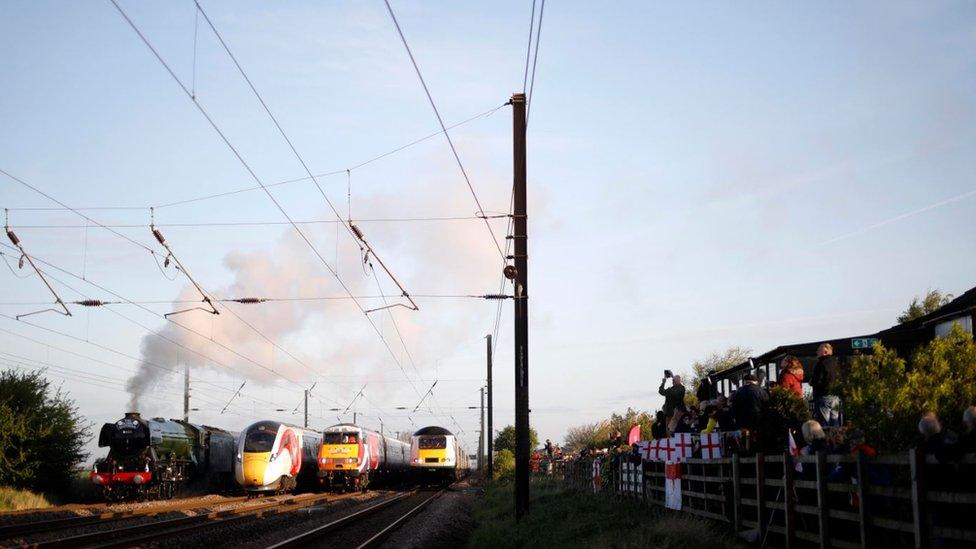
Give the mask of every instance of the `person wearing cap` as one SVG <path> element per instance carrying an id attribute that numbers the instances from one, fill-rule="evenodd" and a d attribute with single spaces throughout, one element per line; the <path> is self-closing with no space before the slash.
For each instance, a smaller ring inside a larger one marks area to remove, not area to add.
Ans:
<path id="1" fill-rule="evenodd" d="M 769 396 L 765 389 L 760 386 L 757 377 L 750 373 L 743 376 L 743 384 L 732 396 L 731 400 L 733 413 L 737 427 L 741 429 L 753 430 L 757 428 L 762 413 L 769 400 Z"/>

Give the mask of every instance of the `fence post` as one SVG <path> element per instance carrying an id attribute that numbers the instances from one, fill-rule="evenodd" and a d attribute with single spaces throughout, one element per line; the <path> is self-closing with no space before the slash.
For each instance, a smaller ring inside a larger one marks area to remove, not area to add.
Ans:
<path id="1" fill-rule="evenodd" d="M 821 450 L 816 453 L 816 474 L 818 505 L 819 541 L 821 549 L 828 549 L 830 546 L 829 529 L 829 512 L 827 498 L 827 482 L 826 459 L 826 452 Z"/>
<path id="2" fill-rule="evenodd" d="M 785 452 L 783 462 L 784 466 L 783 477 L 784 511 L 785 542 L 788 549 L 794 545 L 795 541 L 795 523 L 794 506 L 795 502 L 794 489 L 794 474 L 793 455 L 789 452 Z"/>
<path id="3" fill-rule="evenodd" d="M 733 526 L 734 534 L 738 535 L 741 530 L 742 515 L 741 510 L 741 474 L 740 455 L 735 452 L 732 457 L 732 472 L 733 510 Z"/>
<path id="4" fill-rule="evenodd" d="M 908 453 L 911 475 L 911 491 L 915 548 L 919 549 L 928 546 L 928 534 L 925 499 L 925 489 L 923 469 L 924 465 L 924 454 L 916 448 L 911 448 Z"/>
<path id="5" fill-rule="evenodd" d="M 867 493 L 867 480 L 863 453 L 859 452 L 856 455 L 856 462 L 855 462 L 857 481 L 857 495 L 859 502 L 859 522 L 861 547 L 865 549 L 869 546 L 868 541 L 869 519 Z"/>
<path id="6" fill-rule="evenodd" d="M 759 534 L 760 539 L 764 539 L 767 527 L 765 520 L 766 509 L 765 486 L 765 463 L 764 454 L 760 452 L 756 454 L 756 490 L 757 512 L 757 518 Z"/>

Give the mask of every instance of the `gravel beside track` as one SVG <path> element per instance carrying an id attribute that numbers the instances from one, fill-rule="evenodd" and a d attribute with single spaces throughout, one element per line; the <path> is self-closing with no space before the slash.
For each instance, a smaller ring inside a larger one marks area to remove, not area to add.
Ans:
<path id="1" fill-rule="evenodd" d="M 472 515 L 472 508 L 476 497 L 475 493 L 466 486 L 457 485 L 435 500 L 427 507 L 409 519 L 392 533 L 379 547 L 393 549 L 403 549 L 418 548 L 429 549 L 463 547 L 466 545 L 474 526 Z"/>

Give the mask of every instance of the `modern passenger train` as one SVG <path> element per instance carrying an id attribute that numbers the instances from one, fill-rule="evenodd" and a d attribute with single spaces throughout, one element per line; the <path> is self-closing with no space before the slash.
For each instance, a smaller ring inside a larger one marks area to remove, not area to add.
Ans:
<path id="1" fill-rule="evenodd" d="M 411 439 L 410 458 L 410 464 L 413 470 L 417 481 L 426 484 L 440 483 L 445 484 L 455 481 L 463 477 L 468 473 L 469 465 L 467 455 L 458 442 L 457 437 L 446 428 L 435 426 L 427 426 L 414 433 Z"/>
<path id="2" fill-rule="evenodd" d="M 318 476 L 320 484 L 334 490 L 359 489 L 365 491 L 371 483 L 380 480 L 389 481 L 407 474 L 409 470 L 410 445 L 398 440 L 353 424 L 338 424 L 325 429 L 322 436 L 322 444 L 318 454 Z"/>
<path id="3" fill-rule="evenodd" d="M 313 431 L 275 421 L 260 421 L 251 425 L 242 431 L 239 439 L 235 470 L 236 481 L 249 493 L 273 492 L 278 493 L 293 491 L 299 484 L 314 485 L 317 456 L 321 442 L 321 435 Z"/>

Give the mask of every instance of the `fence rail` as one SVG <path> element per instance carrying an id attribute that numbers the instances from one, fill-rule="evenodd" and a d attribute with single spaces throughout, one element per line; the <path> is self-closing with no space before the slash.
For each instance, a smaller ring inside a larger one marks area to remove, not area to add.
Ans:
<path id="1" fill-rule="evenodd" d="M 681 511 L 729 524 L 736 534 L 747 534 L 765 542 L 765 546 L 865 548 L 870 547 L 972 547 L 976 542 L 976 523 L 970 519 L 976 510 L 976 456 L 968 455 L 956 462 L 941 464 L 913 449 L 902 455 L 867 458 L 863 456 L 817 454 L 808 456 L 762 455 L 706 460 L 691 458 L 683 461 L 681 476 Z M 661 507 L 665 504 L 665 473 L 662 461 L 631 462 L 630 456 L 621 456 L 612 467 L 607 463 L 598 468 L 600 476 L 596 481 L 592 459 L 578 460 L 566 465 L 564 479 L 578 489 L 610 493 Z"/>

